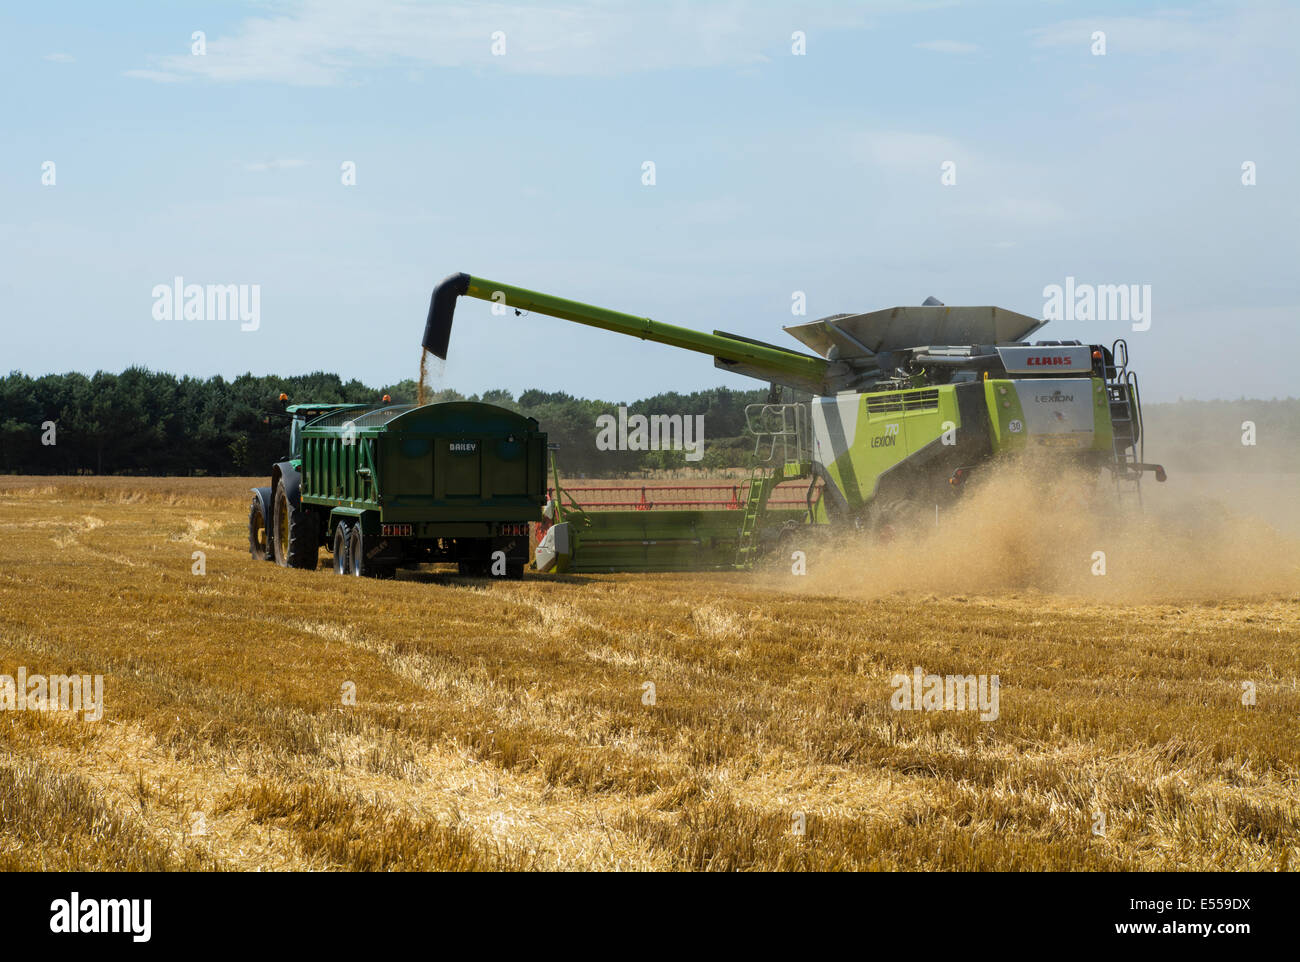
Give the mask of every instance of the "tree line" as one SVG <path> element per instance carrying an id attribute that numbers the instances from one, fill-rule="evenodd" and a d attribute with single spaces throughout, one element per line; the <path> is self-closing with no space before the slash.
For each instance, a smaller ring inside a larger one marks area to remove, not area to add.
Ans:
<path id="1" fill-rule="evenodd" d="M 291 403 L 377 403 L 387 393 L 394 403 L 415 402 L 418 385 L 410 379 L 376 388 L 326 372 L 292 376 L 255 376 L 196 378 L 132 367 L 118 374 L 109 372 L 52 374 L 34 378 L 16 371 L 0 379 L 0 474 L 261 475 L 288 453 L 288 425 L 279 396 L 287 393 Z M 563 392 L 489 390 L 469 397 L 451 389 L 434 392 L 429 401 L 470 400 L 497 404 L 536 418 L 559 449 L 560 464 L 565 473 L 610 476 L 684 467 L 712 469 L 746 466 L 753 442 L 745 436 L 745 405 L 767 400 L 766 388 L 747 391 L 717 388 L 685 394 L 665 393 L 626 405 L 631 412 L 704 416 L 706 442 L 702 460 L 687 462 L 683 451 L 601 451 L 596 448 L 597 418 L 616 413 L 620 403 L 578 398 Z"/>
<path id="2" fill-rule="evenodd" d="M 0 474 L 261 475 L 288 453 L 288 425 L 278 399 L 282 391 L 294 402 L 378 402 L 386 392 L 394 402 L 414 402 L 418 385 L 410 379 L 376 388 L 323 371 L 295 376 L 185 377 L 133 367 L 119 373 L 53 374 L 35 378 L 16 371 L 0 379 Z M 473 400 L 496 404 L 536 418 L 559 449 L 560 468 L 569 476 L 613 477 L 687 467 L 708 470 L 748 466 L 754 440 L 746 435 L 745 406 L 767 400 L 767 388 L 741 391 L 720 387 L 687 394 L 668 392 L 628 404 L 629 413 L 703 415 L 705 444 L 701 461 L 687 461 L 683 450 L 600 451 L 596 445 L 600 415 L 616 415 L 621 402 L 578 398 L 563 392 L 491 390 L 467 397 L 453 390 L 436 391 L 429 400 Z M 1144 405 L 1148 456 L 1196 470 L 1300 471 L 1300 399 L 1197 401 Z"/>

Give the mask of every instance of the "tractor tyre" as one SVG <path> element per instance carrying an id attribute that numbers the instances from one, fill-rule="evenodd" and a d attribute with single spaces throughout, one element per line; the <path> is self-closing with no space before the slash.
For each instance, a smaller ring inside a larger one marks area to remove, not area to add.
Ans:
<path id="1" fill-rule="evenodd" d="M 333 569 L 336 574 L 342 575 L 348 573 L 348 525 L 341 521 L 336 525 L 333 540 Z"/>
<path id="2" fill-rule="evenodd" d="M 273 509 L 273 543 L 275 560 L 281 567 L 293 567 L 311 570 L 316 568 L 318 561 L 319 537 L 315 519 L 308 510 L 299 505 L 295 506 L 291 503 L 282 479 L 276 486 Z"/>
<path id="3" fill-rule="evenodd" d="M 249 512 L 249 544 L 250 556 L 255 560 L 274 561 L 274 553 L 271 541 L 271 528 L 270 519 L 266 517 L 266 513 L 263 497 L 256 493 L 252 497 Z"/>

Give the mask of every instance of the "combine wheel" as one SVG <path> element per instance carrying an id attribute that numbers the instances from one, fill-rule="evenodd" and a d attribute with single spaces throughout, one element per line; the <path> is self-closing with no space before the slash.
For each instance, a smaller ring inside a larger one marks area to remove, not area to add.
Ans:
<path id="1" fill-rule="evenodd" d="M 875 530 L 876 537 L 883 543 L 887 544 L 901 537 L 919 533 L 922 527 L 923 511 L 915 501 L 907 498 L 897 498 L 886 503 L 879 508 L 876 515 Z"/>
<path id="2" fill-rule="evenodd" d="M 282 567 L 289 566 L 306 569 L 314 569 L 318 562 L 319 537 L 314 518 L 301 504 L 294 506 L 291 502 L 282 479 L 276 486 L 273 511 L 273 544 L 275 560 Z"/>
<path id="3" fill-rule="evenodd" d="M 336 526 L 333 541 L 333 567 L 335 574 L 348 574 L 348 527 L 346 523 L 340 521 Z"/>

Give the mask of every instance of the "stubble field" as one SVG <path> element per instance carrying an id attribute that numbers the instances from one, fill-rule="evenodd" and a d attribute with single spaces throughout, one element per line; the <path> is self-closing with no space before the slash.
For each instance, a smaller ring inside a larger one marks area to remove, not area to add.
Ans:
<path id="1" fill-rule="evenodd" d="M 529 576 L 513 584 L 428 569 L 377 582 L 317 572 L 285 570 L 247 557 L 245 499 L 251 479 L 0 478 L 0 673 L 103 675 L 104 718 L 92 723 L 64 712 L 3 711 L 0 723 L 0 869 L 1100 869 L 1288 870 L 1300 864 L 1300 547 L 1293 478 L 1183 481 L 1149 495 L 1147 515 L 1119 524 L 1027 487 L 1014 497 L 981 495 L 917 539 L 878 546 L 808 543 L 808 574 L 796 577 L 785 560 L 758 574 Z M 1000 676 L 999 717 L 987 722 L 971 711 L 894 711 L 892 676 L 923 672 Z M 1106 552 L 1106 575 L 1095 574 L 1095 551 Z"/>

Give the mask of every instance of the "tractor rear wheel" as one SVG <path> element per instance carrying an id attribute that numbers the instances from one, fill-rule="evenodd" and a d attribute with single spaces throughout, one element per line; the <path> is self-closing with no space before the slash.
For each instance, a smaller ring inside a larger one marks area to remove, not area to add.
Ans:
<path id="1" fill-rule="evenodd" d="M 300 505 L 295 506 L 291 503 L 283 481 L 277 483 L 274 495 L 272 537 L 275 560 L 280 566 L 308 569 L 315 569 L 318 561 L 319 537 L 315 521 L 310 512 Z"/>
<path id="2" fill-rule="evenodd" d="M 249 512 L 249 548 L 251 557 L 255 560 L 275 560 L 270 538 L 270 523 L 265 514 L 263 499 L 258 494 L 254 494 L 251 500 Z"/>

